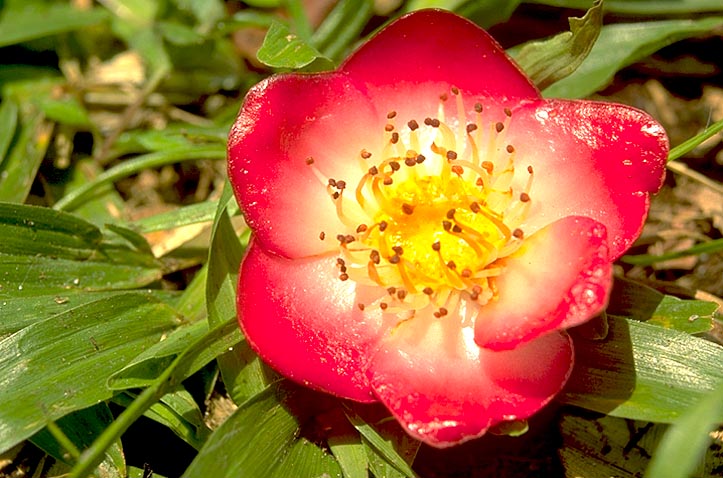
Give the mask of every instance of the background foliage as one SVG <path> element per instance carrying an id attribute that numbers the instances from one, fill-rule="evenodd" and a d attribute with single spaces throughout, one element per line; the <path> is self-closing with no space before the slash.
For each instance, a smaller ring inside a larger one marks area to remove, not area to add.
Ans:
<path id="1" fill-rule="evenodd" d="M 485 476 L 486 462 L 468 462 L 469 456 L 504 447 L 524 469 L 497 468 L 496 476 L 606 476 L 632 476 L 647 469 L 646 476 L 712 476 L 723 466 L 710 435 L 723 420 L 723 359 L 715 296 L 674 297 L 621 277 L 617 281 L 606 319 L 577 331 L 578 362 L 570 383 L 554 405 L 519 438 L 491 436 L 446 454 L 418 446 L 376 406 L 359 406 L 306 390 L 279 378 L 252 354 L 237 326 L 234 309 L 236 274 L 249 236 L 223 173 L 226 135 L 246 89 L 274 71 L 330 69 L 379 26 L 407 11 L 430 6 L 454 10 L 508 39 L 509 52 L 549 97 L 583 98 L 601 92 L 631 66 L 681 39 L 719 36 L 723 28 L 723 7 L 719 0 L 605 2 L 604 6 L 583 0 L 480 1 L 444 0 L 302 2 L 298 0 L 223 1 L 219 0 L 7 0 L 0 3 L 0 452 L 4 458 L 0 474 L 27 472 L 33 476 L 161 476 L 338 477 Z M 630 253 L 619 268 L 621 274 L 675 259 L 720 256 L 723 242 L 712 234 L 685 248 L 664 255 Z M 671 151 L 671 160 L 682 158 L 723 128 L 719 120 Z M 547 35 L 533 38 L 513 25 L 519 14 L 558 19 L 538 29 Z M 670 169 L 699 181 L 700 174 L 673 160 Z M 703 176 L 703 186 L 721 194 L 720 184 Z M 560 438 L 537 450 L 548 435 Z M 572 15 L 569 28 L 558 20 Z"/>

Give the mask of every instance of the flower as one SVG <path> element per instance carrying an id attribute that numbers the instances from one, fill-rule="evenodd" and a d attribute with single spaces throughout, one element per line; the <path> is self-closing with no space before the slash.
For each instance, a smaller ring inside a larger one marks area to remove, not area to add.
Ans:
<path id="1" fill-rule="evenodd" d="M 584 101 L 546 100 L 490 36 L 471 22 L 441 10 L 423 10 L 404 16 L 378 33 L 331 73 L 273 75 L 250 90 L 231 131 L 228 146 L 230 180 L 254 236 L 239 271 L 238 306 L 240 324 L 251 347 L 282 375 L 315 389 L 360 402 L 382 402 L 412 437 L 441 448 L 480 436 L 496 423 L 530 417 L 560 392 L 573 366 L 573 348 L 565 329 L 581 324 L 603 311 L 611 288 L 611 265 L 638 237 L 649 207 L 649 195 L 661 187 L 668 148 L 665 130 L 645 113 L 623 105 Z"/>

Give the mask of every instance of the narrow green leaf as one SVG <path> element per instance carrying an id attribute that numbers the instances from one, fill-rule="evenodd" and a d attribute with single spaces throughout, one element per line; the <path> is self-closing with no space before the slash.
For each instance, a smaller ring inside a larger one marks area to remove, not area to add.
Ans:
<path id="1" fill-rule="evenodd" d="M 615 13 L 633 15 L 641 15 L 645 16 L 658 15 L 664 16 L 671 15 L 723 11 L 723 4 L 718 0 L 680 0 L 670 1 L 648 0 L 605 0 L 605 11 L 608 13 Z M 527 0 L 533 3 L 537 3 L 549 5 L 557 7 L 570 8 L 585 9 L 589 7 L 590 0 Z"/>
<path id="2" fill-rule="evenodd" d="M 113 414 L 104 402 L 91 407 L 74 412 L 59 419 L 55 424 L 72 443 L 75 448 L 82 450 L 89 446 L 93 441 L 113 420 Z M 99 467 L 103 472 L 103 477 L 112 478 L 125 478 L 126 472 L 125 460 L 120 442 L 120 440 L 107 450 L 105 458 Z M 67 451 L 46 428 L 35 434 L 30 440 L 34 444 L 57 460 L 69 463 Z"/>
<path id="3" fill-rule="evenodd" d="M 663 476 L 667 478 L 687 478 L 693 475 L 711 441 L 710 433 L 723 423 L 723 383 L 715 389 L 702 397 L 700 401 L 679 417 L 668 430 L 656 449 L 644 476 L 648 478 L 655 478 Z"/>
<path id="4" fill-rule="evenodd" d="M 101 8 L 82 9 L 65 2 L 48 4 L 44 2 L 27 2 L 23 7 L 17 8 L 5 7 L 0 17 L 0 47 L 6 46 L 52 35 L 76 30 L 103 22 L 108 18 L 107 12 Z"/>
<path id="5" fill-rule="evenodd" d="M 295 393 L 281 385 L 277 384 L 269 387 L 243 404 L 213 433 L 191 465 L 184 474 L 183 478 L 205 478 L 209 476 L 220 478 L 236 478 L 241 476 L 277 478 L 320 477 L 341 477 L 342 471 L 335 459 L 316 444 L 299 435 L 300 423 L 287 404 L 295 399 Z"/>
<path id="6" fill-rule="evenodd" d="M 346 433 L 342 434 L 336 434 L 329 437 L 328 444 L 331 451 L 339 463 L 345 478 L 368 478 L 369 462 L 366 452 L 366 448 L 358 433 Z"/>
<path id="7" fill-rule="evenodd" d="M 137 220 L 127 226 L 135 230 L 140 233 L 145 233 L 173 229 L 188 225 L 213 221 L 218 205 L 218 201 L 205 201 L 203 202 L 181 207 L 176 209 Z"/>
<path id="8" fill-rule="evenodd" d="M 582 18 L 569 18 L 570 31 L 559 34 L 547 40 L 530 42 L 509 52 L 534 83 L 542 90 L 573 73 L 582 63 L 590 52 L 602 28 L 602 4 L 597 0 Z"/>
<path id="9" fill-rule="evenodd" d="M 0 125 L 4 125 L 0 129 L 0 171 L 2 171 L 2 164 L 15 133 L 18 119 L 18 107 L 16 102 L 9 98 L 5 98 L 0 105 Z"/>
<path id="10" fill-rule="evenodd" d="M 6 450 L 43 428 L 48 420 L 55 420 L 73 411 L 88 407 L 111 397 L 112 393 L 105 385 L 108 376 L 125 365 L 139 350 L 150 346 L 179 324 L 176 314 L 170 307 L 150 297 L 144 297 L 137 294 L 127 294 L 99 300 L 58 315 L 53 319 L 36 323 L 0 341 L 0 414 L 0 450 Z"/>
<path id="11" fill-rule="evenodd" d="M 297 35 L 291 32 L 288 26 L 280 22 L 275 21 L 271 25 L 262 45 L 257 52 L 257 58 L 264 64 L 272 68 L 297 69 L 303 68 L 318 59 L 330 61 L 311 45 L 305 42 Z"/>
<path id="12" fill-rule="evenodd" d="M 681 158 L 708 139 L 723 131 L 723 119 L 711 125 L 699 134 L 687 140 L 670 150 L 668 157 L 668 162 Z"/>
<path id="13" fill-rule="evenodd" d="M 338 60 L 353 42 L 358 39 L 360 34 L 374 13 L 374 2 L 370 0 L 340 0 L 334 7 L 314 33 L 310 42 L 326 57 Z"/>
<path id="14" fill-rule="evenodd" d="M 723 371 L 720 366 L 723 361 L 723 346 L 681 332 L 649 324 L 608 315 L 609 333 L 605 339 L 594 341 L 576 338 L 576 364 L 571 377 L 562 394 L 558 397 L 559 401 L 619 417 L 670 424 L 703 396 L 723 383 Z"/>
<path id="15" fill-rule="evenodd" d="M 583 98 L 605 87 L 612 79 L 616 72 L 666 46 L 683 39 L 704 34 L 723 24 L 723 17 L 709 17 L 693 20 L 670 20 L 608 25 L 603 27 L 597 41 L 587 57 L 573 74 L 555 83 L 543 91 L 543 95 L 547 97 L 572 98 Z"/>
<path id="16" fill-rule="evenodd" d="M 206 299 L 209 323 L 212 328 L 218 324 L 236 320 L 236 289 L 239 267 L 243 253 L 243 248 L 227 213 L 227 205 L 235 204 L 230 183 L 227 182 L 219 202 L 214 225 L 208 263 L 208 276 L 206 288 Z M 265 378 L 263 364 L 245 342 L 218 357 L 219 368 L 228 393 L 238 405 L 265 388 L 268 384 Z"/>
<path id="17" fill-rule="evenodd" d="M 706 254 L 716 254 L 723 251 L 723 239 L 716 239 L 701 243 L 681 251 L 676 251 L 659 255 L 649 255 L 645 254 L 637 255 L 627 255 L 622 257 L 621 261 L 629 264 L 638 265 L 649 265 L 669 260 L 685 257 Z"/>

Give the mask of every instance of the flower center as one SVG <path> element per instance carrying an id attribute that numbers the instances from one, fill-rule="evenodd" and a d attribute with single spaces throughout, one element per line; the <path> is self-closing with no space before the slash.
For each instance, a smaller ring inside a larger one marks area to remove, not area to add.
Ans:
<path id="1" fill-rule="evenodd" d="M 424 119 L 421 123 L 411 118 L 401 129 L 396 125 L 397 115 L 391 111 L 387 117 L 380 157 L 376 159 L 367 149 L 360 152 L 359 159 L 364 174 L 352 190 L 344 180 L 328 179 L 326 187 L 341 220 L 349 228 L 335 235 L 340 252 L 337 262 L 340 280 L 350 280 L 386 288 L 390 295 L 374 304 L 359 304 L 360 309 L 376 304 L 383 309 L 394 308 L 413 310 L 435 303 L 437 317 L 446 315 L 450 302 L 464 293 L 468 299 L 484 304 L 494 299 L 497 293 L 494 279 L 504 270 L 504 258 L 516 251 L 524 241 L 524 233 L 519 227 L 529 211 L 533 170 L 528 166 L 526 186 L 517 192 L 512 188 L 515 175 L 515 148 L 504 141 L 505 131 L 512 113 L 505 108 L 505 122 L 485 122 L 481 104 L 474 105 L 475 122 L 467 122 L 460 91 L 452 87 L 451 92 L 456 99 L 457 117 L 445 121 L 444 105 L 449 96 L 442 94 L 438 117 Z M 313 168 L 313 158 L 308 158 L 307 163 Z"/>

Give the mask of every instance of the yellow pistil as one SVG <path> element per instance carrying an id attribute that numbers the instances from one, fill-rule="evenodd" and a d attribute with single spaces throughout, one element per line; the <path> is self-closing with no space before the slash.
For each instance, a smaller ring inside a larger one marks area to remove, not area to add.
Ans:
<path id="1" fill-rule="evenodd" d="M 341 252 L 338 261 L 339 279 L 383 287 L 390 293 L 375 304 L 359 304 L 361 309 L 376 306 L 385 311 L 413 310 L 433 304 L 435 317 L 443 318 L 463 296 L 482 305 L 497 297 L 495 279 L 504 269 L 504 259 L 519 248 L 526 235 L 520 227 L 530 208 L 533 170 L 527 166 L 524 190 L 513 190 L 513 180 L 518 173 L 514 147 L 504 141 L 512 112 L 506 108 L 504 122 L 486 121 L 481 104 L 474 104 L 473 123 L 466 120 L 461 92 L 452 86 L 456 115 L 445 114 L 444 105 L 448 94 L 442 94 L 437 118 L 396 118 L 396 112 L 389 112 L 382 135 L 384 144 L 374 156 L 365 149 L 357 156 L 364 173 L 352 189 L 341 179 L 329 179 L 325 186 L 341 220 L 350 229 L 335 234 Z M 315 168 L 309 159 L 306 164 Z"/>

